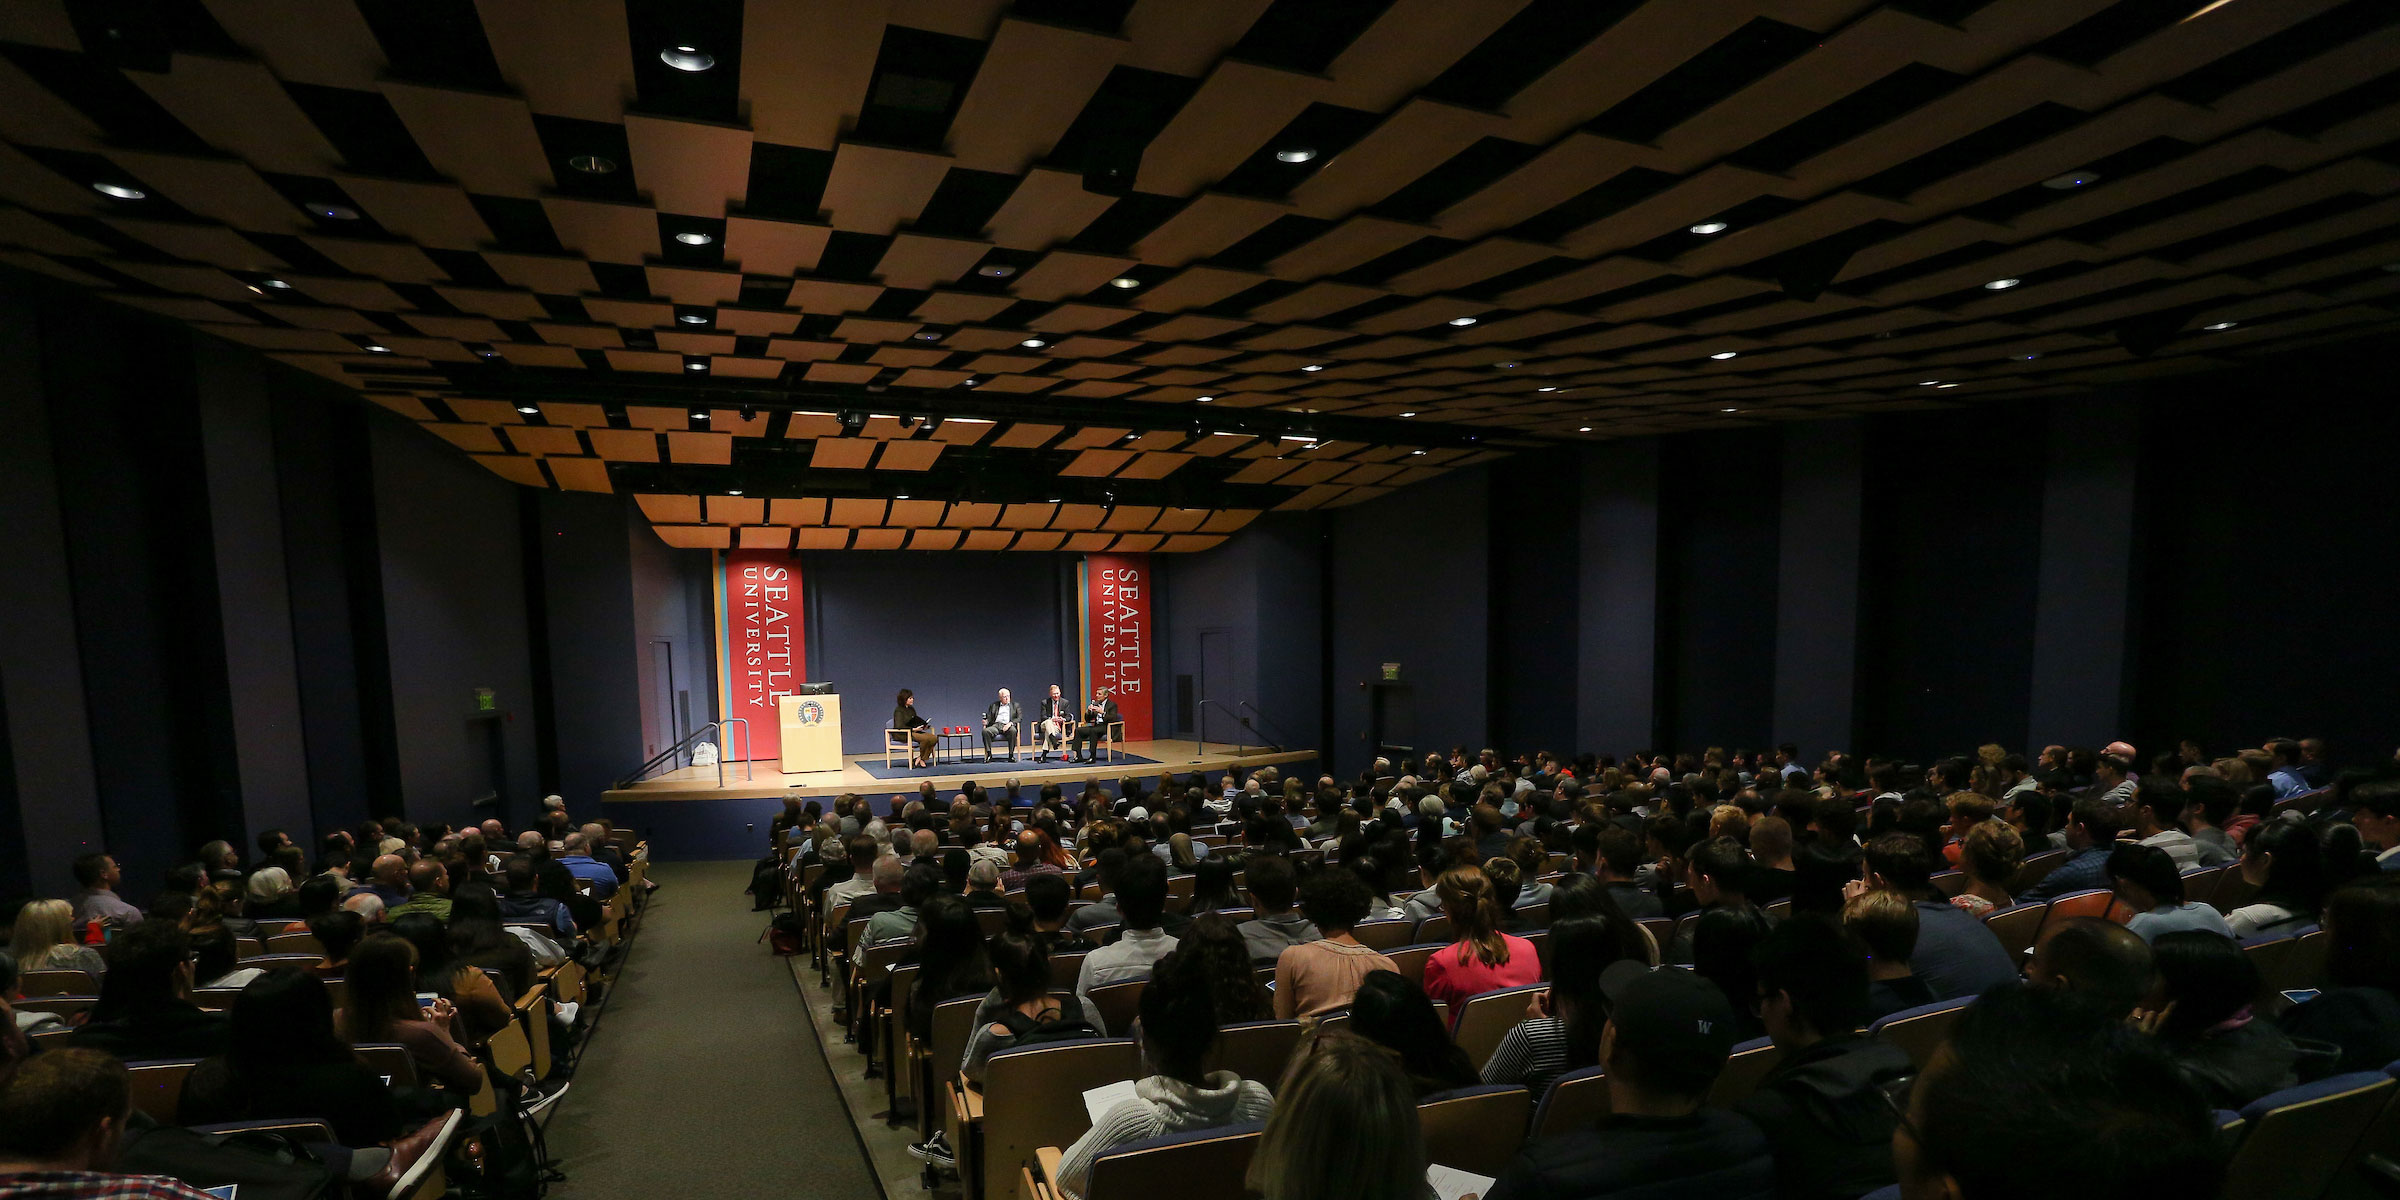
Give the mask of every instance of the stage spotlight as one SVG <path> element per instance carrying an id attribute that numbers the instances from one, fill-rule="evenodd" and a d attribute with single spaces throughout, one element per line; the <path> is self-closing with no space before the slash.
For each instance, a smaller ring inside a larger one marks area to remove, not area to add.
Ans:
<path id="1" fill-rule="evenodd" d="M 845 432 L 854 434 L 862 430 L 866 421 L 866 415 L 862 412 L 855 410 L 844 410 L 837 414 L 837 421 Z"/>

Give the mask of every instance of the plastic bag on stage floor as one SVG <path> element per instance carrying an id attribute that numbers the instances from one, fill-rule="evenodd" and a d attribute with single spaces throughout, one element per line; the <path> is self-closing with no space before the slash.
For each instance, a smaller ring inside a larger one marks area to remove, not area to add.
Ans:
<path id="1" fill-rule="evenodd" d="M 719 763 L 720 751 L 716 742 L 702 741 L 693 745 L 692 762 L 693 767 L 713 767 Z"/>

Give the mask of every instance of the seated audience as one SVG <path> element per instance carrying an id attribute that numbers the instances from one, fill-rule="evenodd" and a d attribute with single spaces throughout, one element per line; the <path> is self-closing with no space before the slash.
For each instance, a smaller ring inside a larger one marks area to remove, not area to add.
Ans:
<path id="1" fill-rule="evenodd" d="M 1437 1092 L 1475 1085 L 1480 1080 L 1465 1051 L 1456 1044 L 1431 1002 L 1420 987 L 1394 970 L 1371 971 L 1359 984 L 1350 1006 L 1350 1029 L 1380 1045 L 1396 1057 L 1419 1099 Z"/>
<path id="2" fill-rule="evenodd" d="M 1547 951 L 1552 964 L 1549 989 L 1529 1002 L 1527 1018 L 1505 1035 L 1480 1073 L 1483 1083 L 1520 1083 L 1539 1095 L 1550 1082 L 1567 1071 L 1598 1065 L 1599 1032 L 1607 1017 L 1605 1000 L 1599 989 L 1600 972 L 1618 960 L 1648 964 L 1646 956 L 1623 954 L 1625 947 L 1604 919 L 1586 916 L 1552 923 Z"/>
<path id="3" fill-rule="evenodd" d="M 1911 1087 L 1891 1148 L 1902 1197 L 2007 1200 L 2036 1196 L 2107 1198 L 2136 1196 L 2215 1197 L 2222 1177 L 2222 1157 L 2209 1107 L 2156 1044 L 2130 1029 L 2120 1014 L 2047 989 L 2010 987 L 1994 990 L 1964 1011 L 1950 1038 Z"/>
<path id="4" fill-rule="evenodd" d="M 71 905 L 73 924 L 79 931 L 95 920 L 122 930 L 143 920 L 142 912 L 118 896 L 114 889 L 122 882 L 122 870 L 114 859 L 105 853 L 93 852 L 76 857 L 71 870 L 80 888 Z"/>
<path id="5" fill-rule="evenodd" d="M 476 1047 L 514 1020 L 513 1010 L 497 986 L 482 970 L 455 961 L 451 939 L 440 922 L 423 912 L 406 914 L 387 925 L 389 933 L 407 940 L 417 950 L 420 987 L 452 1002 L 459 1012 L 457 1027 L 462 1043 Z"/>
<path id="6" fill-rule="evenodd" d="M 70 1044 L 104 1051 L 126 1061 L 180 1058 L 203 1058 L 225 1052 L 229 1035 L 225 1016 L 201 1010 L 188 999 L 194 985 L 194 956 L 188 935 L 174 923 L 146 921 L 135 924 L 110 942 L 104 954 L 108 967 L 98 999 L 85 1021 L 68 1039 Z"/>
<path id="7" fill-rule="evenodd" d="M 563 852 L 555 861 L 566 868 L 575 879 L 591 883 L 591 898 L 604 903 L 613 896 L 619 885 L 617 873 L 606 864 L 593 857 L 591 839 L 581 831 L 567 834 L 563 840 Z"/>
<path id="8" fill-rule="evenodd" d="M 346 978 L 347 1003 L 336 1015 L 337 1026 L 352 1044 L 392 1042 L 404 1046 L 415 1065 L 420 1081 L 437 1082 L 454 1092 L 461 1103 L 484 1086 L 484 1068 L 457 1042 L 453 1023 L 458 1010 L 451 1001 L 438 998 L 419 1006 L 416 947 L 400 937 L 382 934 L 365 939 L 352 954 Z"/>
<path id="9" fill-rule="evenodd" d="M 2244 852 L 2237 868 L 2244 882 L 2257 890 L 2250 900 L 2227 914 L 2227 925 L 2235 938 L 2249 940 L 2297 934 L 2318 923 L 2329 880 L 2319 834 L 2300 821 L 2280 821 L 2252 829 L 2244 841 Z"/>
<path id="10" fill-rule="evenodd" d="M 2127 927 L 2100 918 L 2082 917 L 2045 925 L 2024 973 L 2026 981 L 2035 986 L 2075 992 L 2094 1006 L 2125 1017 L 2150 993 L 2155 977 L 2154 959 L 2147 943 Z"/>
<path id="11" fill-rule="evenodd" d="M 1775 1157 L 1779 1196 L 1786 1200 L 1846 1200 L 1893 1182 L 1890 1149 L 1894 1118 L 1886 1096 L 1916 1072 L 1906 1052 L 1882 1040 L 1856 1033 L 1870 1021 L 1867 951 L 1830 919 L 1810 914 L 1784 922 L 1752 951 L 1762 1024 L 1782 1056 L 1752 1095 L 1734 1107 L 1766 1131 Z"/>
<path id="12" fill-rule="evenodd" d="M 2266 1094 L 2296 1084 L 2298 1051 L 2290 1039 L 2255 1010 L 2265 999 L 2263 982 L 2256 965 L 2230 936 L 2195 930 L 2166 933 L 2150 942 L 2159 981 L 2159 1009 L 2137 1014 L 2137 1026 L 2150 1030 L 2172 1053 L 2175 1062 L 2214 1108 L 2237 1110 Z"/>
<path id="13" fill-rule="evenodd" d="M 1531 942 L 1500 930 L 1502 910 L 1491 880 L 1479 867 L 1455 866 L 1443 872 L 1434 886 L 1444 913 L 1450 917 L 1457 941 L 1427 957 L 1423 985 L 1430 998 L 1450 1004 L 1454 1012 L 1467 998 L 1484 992 L 1538 982 L 1542 964 Z"/>
<path id="14" fill-rule="evenodd" d="M 1024 931 L 1041 943 L 1046 952 L 1058 950 L 1060 941 L 1077 941 L 1066 931 L 1070 918 L 1071 888 L 1062 876 L 1038 876 L 1029 880 L 1023 894 L 1025 925 Z M 1017 924 L 1016 905 L 1011 906 L 1011 926 Z"/>
<path id="15" fill-rule="evenodd" d="M 2072 854 L 2017 897 L 2018 902 L 2046 901 L 2071 892 L 2107 888 L 2106 862 L 2121 825 L 2115 805 L 2096 794 L 2075 801 L 2063 833 L 2065 846 Z"/>
<path id="16" fill-rule="evenodd" d="M 1265 1120 L 1274 1104 L 1267 1086 L 1227 1071 L 1205 1072 L 1202 1065 L 1219 1034 L 1208 982 L 1200 973 L 1170 961 L 1142 991 L 1139 1003 L 1142 1057 L 1157 1072 L 1136 1082 L 1136 1096 L 1109 1109 L 1065 1151 L 1057 1184 L 1063 1197 L 1081 1200 L 1094 1159 L 1109 1149 L 1160 1135 Z M 1128 893 L 1149 887 L 1148 867 L 1156 869 L 1159 896 L 1164 897 L 1165 863 L 1144 854 L 1128 866 L 1123 886 Z M 1135 895 L 1124 897 L 1129 910 L 1137 903 Z M 1136 914 L 1128 911 L 1129 927 Z"/>
<path id="17" fill-rule="evenodd" d="M 2111 853 L 2107 868 L 2117 900 L 2133 911 L 2125 926 L 2148 943 L 2165 934 L 2189 929 L 2232 936 L 2225 919 L 2211 904 L 2185 900 L 2180 872 L 2166 851 L 2154 845 L 2121 842 Z"/>
<path id="18" fill-rule="evenodd" d="M 120 1061 L 100 1051 L 80 1048 L 43 1053 L 19 1066 L 0 1094 L 0 1196 L 45 1200 L 211 1200 L 210 1194 L 165 1177 L 111 1174 L 132 1109 L 129 1073 Z"/>
<path id="19" fill-rule="evenodd" d="M 395 920 L 404 914 L 420 913 L 445 922 L 450 919 L 452 905 L 450 880 L 446 868 L 439 860 L 422 859 L 408 867 L 410 897 L 402 903 L 386 910 L 386 921 Z"/>
<path id="20" fill-rule="evenodd" d="M 2339 1048 L 2338 1071 L 2377 1070 L 2400 1058 L 2400 874 L 2380 870 L 2337 888 L 2325 903 L 2324 926 L 2328 936 L 2323 993 L 2287 1011 L 2279 1023 L 2286 1035 L 2329 1043 Z"/>
<path id="21" fill-rule="evenodd" d="M 1244 942 L 1234 923 L 1217 913 L 1206 913 L 1192 920 L 1179 940 L 1174 955 L 1187 975 L 1194 974 L 1205 980 L 1219 1026 L 1274 1019 L 1272 995 L 1259 981 Z"/>
<path id="22" fill-rule="evenodd" d="M 366 922 L 355 912 L 336 910 L 309 919 L 308 932 L 319 944 L 322 958 L 309 968 L 322 978 L 338 978 L 344 976 L 349 956 L 367 932 Z"/>
<path id="23" fill-rule="evenodd" d="M 538 891 L 538 867 L 531 857 L 520 854 L 509 858 L 505 871 L 506 893 L 499 900 L 501 915 L 509 921 L 536 921 L 544 923 L 563 941 L 578 936 L 578 924 L 563 902 Z"/>
<path id="24" fill-rule="evenodd" d="M 1550 928 L 1579 917 L 1592 917 L 1603 921 L 1609 927 L 1613 949 L 1604 952 L 1611 958 L 1630 958 L 1656 965 L 1661 951 L 1652 935 L 1618 907 L 1614 895 L 1592 875 L 1570 874 L 1561 877 L 1554 886 L 1550 912 Z"/>
<path id="25" fill-rule="evenodd" d="M 1166 865 L 1152 855 L 1130 855 L 1122 868 L 1117 894 L 1123 923 L 1117 941 L 1089 952 L 1082 962 L 1075 989 L 1078 1000 L 1088 1006 L 1093 988 L 1148 976 L 1154 963 L 1174 952 L 1178 940 L 1162 931 L 1160 923 L 1168 893 Z M 1107 1031 L 1116 1036 L 1123 1031 Z"/>
<path id="26" fill-rule="evenodd" d="M 2183 827 L 2183 815 L 2188 798 L 2177 781 L 2151 776 L 2138 784 L 2134 797 L 2127 807 L 2127 816 L 2138 844 L 2158 849 L 2167 854 L 2175 871 L 2191 870 L 2201 865 L 2199 845 Z"/>
<path id="27" fill-rule="evenodd" d="M 1264 1200 L 1424 1200 L 1426 1155 L 1415 1105 L 1417 1096 L 1389 1053 L 1354 1033 L 1336 1030 L 1318 1034 L 1305 1043 L 1286 1071 L 1275 1105 L 1248 1169 L 1246 1188 Z"/>
<path id="28" fill-rule="evenodd" d="M 1039 940 L 1024 934 L 1011 932 L 992 940 L 986 948 L 996 982 L 975 1015 L 977 1023 L 959 1068 L 963 1077 L 980 1085 L 990 1055 L 1017 1045 L 1025 1036 L 1043 1027 L 1066 1026 L 1086 1036 L 1097 1036 L 1097 1019 L 1086 1011 L 1071 1009 L 1050 993 L 1051 973 L 1047 951 Z"/>
<path id="29" fill-rule="evenodd" d="M 245 914 L 256 920 L 297 917 L 301 915 L 293 881 L 290 872 L 280 864 L 260 867 L 245 882 Z"/>
<path id="30" fill-rule="evenodd" d="M 1286 947 L 1276 959 L 1275 1016 L 1279 1019 L 1321 1015 L 1348 1007 L 1361 981 L 1371 972 L 1398 970 L 1388 957 L 1360 943 L 1353 934 L 1372 902 L 1368 887 L 1347 866 L 1322 867 L 1303 884 L 1301 906 L 1310 923 L 1323 934 L 1319 939 Z"/>
<path id="31" fill-rule="evenodd" d="M 1238 926 L 1253 962 L 1274 964 L 1286 948 L 1323 937 L 1318 928 L 1294 907 L 1297 889 L 1295 871 L 1289 860 L 1279 855 L 1257 855 L 1249 859 L 1244 870 L 1255 905 L 1256 916 Z"/>
<path id="32" fill-rule="evenodd" d="M 1001 868 L 993 862 L 966 855 L 968 860 L 965 874 L 966 886 L 962 896 L 972 909 L 1004 909 L 1009 901 L 999 890 Z"/>
<path id="33" fill-rule="evenodd" d="M 1618 962 L 1603 973 L 1601 989 L 1610 1004 L 1599 1052 L 1609 1083 L 1610 1114 L 1600 1123 L 1524 1147 L 1486 1195 L 1485 1200 L 1699 1196 L 1720 1200 L 1765 1200 L 1776 1195 L 1776 1167 L 1769 1141 L 1755 1123 L 1733 1112 L 1702 1106 L 1733 1046 L 1733 1011 L 1715 984 L 1672 966 L 1654 971 L 1630 962 Z"/>
<path id="34" fill-rule="evenodd" d="M 1914 975 L 1910 960 L 1918 936 L 1919 917 L 1914 903 L 1892 891 L 1866 891 L 1848 902 L 1841 915 L 1843 925 L 1867 951 L 1868 987 L 1867 1020 L 1872 1021 L 1899 1011 L 1936 1002 L 1931 988 Z"/>
<path id="35" fill-rule="evenodd" d="M 1739 1042 L 1763 1035 L 1754 1003 L 1744 1003 L 1744 998 L 1755 999 L 1756 979 L 1751 963 L 1752 950 L 1770 933 L 1774 922 L 1756 907 L 1721 907 L 1702 912 L 1693 924 L 1691 971 L 1717 985 L 1735 1011 L 1735 1040 Z"/>
<path id="36" fill-rule="evenodd" d="M 1972 825 L 1961 840 L 1958 864 L 1966 879 L 1966 886 L 1949 902 L 1972 916 L 1981 917 L 1996 908 L 2008 907 L 2015 902 L 2008 891 L 2022 863 L 2025 843 L 2018 830 L 2005 823 L 1985 820 Z"/>
<path id="37" fill-rule="evenodd" d="M 192 1070 L 181 1097 L 177 1118 L 184 1124 L 209 1124 L 304 1114 L 326 1119 L 340 1145 L 373 1148 L 401 1135 L 403 1121 L 385 1082 L 358 1061 L 350 1044 L 336 1031 L 329 991 L 313 974 L 288 967 L 264 972 L 242 989 L 230 1012 L 230 1041 L 227 1053 L 205 1060 Z"/>
<path id="38" fill-rule="evenodd" d="M 901 876 L 898 907 L 874 914 L 868 920 L 859 941 L 861 947 L 909 937 L 924 905 L 942 892 L 943 877 L 940 867 L 932 862 L 919 861 L 910 864 Z M 852 920 L 860 915 L 853 909 Z"/>
<path id="39" fill-rule="evenodd" d="M 100 949 L 79 944 L 72 906 L 66 900 L 33 900 L 18 912 L 10 938 L 10 948 L 20 972 L 43 970 L 83 970 L 97 979 L 108 969 Z"/>
<path id="40" fill-rule="evenodd" d="M 1911 958 L 1912 968 L 1940 1000 L 1972 995 L 2017 978 L 2017 969 L 2004 948 L 1979 919 L 1951 904 L 1930 882 L 1937 859 L 1924 839 L 1914 834 L 1886 833 L 1869 842 L 1865 856 L 1867 887 L 1889 889 L 1912 901 L 1919 913 L 1919 930 Z"/>

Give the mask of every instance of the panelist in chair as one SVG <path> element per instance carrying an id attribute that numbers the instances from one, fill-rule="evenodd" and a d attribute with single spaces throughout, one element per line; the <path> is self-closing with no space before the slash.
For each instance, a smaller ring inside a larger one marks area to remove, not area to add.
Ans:
<path id="1" fill-rule="evenodd" d="M 903 688 L 897 693 L 896 704 L 889 728 L 909 732 L 913 749 L 910 764 L 912 768 L 927 767 L 939 737 L 930 724 L 916 712 L 913 701 L 913 689 Z"/>
<path id="2" fill-rule="evenodd" d="M 1119 710 L 1108 690 L 1096 689 L 1091 700 L 1084 710 L 1081 723 L 1076 730 L 1074 744 L 1076 762 L 1089 763 L 1095 761 L 1097 745 L 1105 738 L 1108 727 L 1120 720 Z"/>
<path id="3" fill-rule="evenodd" d="M 1047 697 L 1041 701 L 1038 708 L 1034 730 L 1037 747 L 1037 761 L 1044 761 L 1051 750 L 1066 751 L 1075 722 L 1075 716 L 1071 703 L 1064 699 L 1060 686 L 1054 683 L 1049 688 Z"/>
<path id="4" fill-rule="evenodd" d="M 995 741 L 1005 741 L 1009 748 L 1009 759 L 1014 762 L 1017 754 L 1021 713 L 1019 706 L 1014 706 L 1009 689 L 1003 688 L 998 691 L 996 700 L 988 706 L 983 718 L 982 741 L 987 763 L 994 760 L 992 746 Z"/>

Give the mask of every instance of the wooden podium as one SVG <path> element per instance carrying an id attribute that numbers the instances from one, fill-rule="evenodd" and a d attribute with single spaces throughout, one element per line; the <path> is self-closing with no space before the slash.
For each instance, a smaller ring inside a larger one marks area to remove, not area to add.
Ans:
<path id="1" fill-rule="evenodd" d="M 814 695 L 786 695 L 778 698 L 781 771 L 787 773 L 838 772 L 843 769 L 840 696 L 831 694 Z"/>

